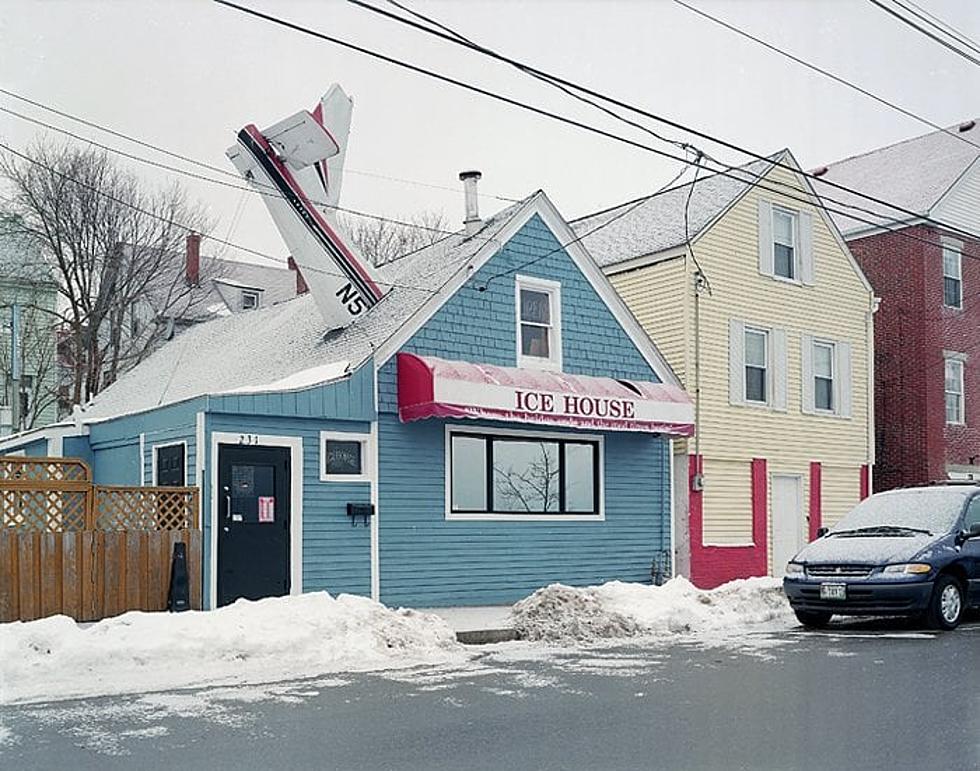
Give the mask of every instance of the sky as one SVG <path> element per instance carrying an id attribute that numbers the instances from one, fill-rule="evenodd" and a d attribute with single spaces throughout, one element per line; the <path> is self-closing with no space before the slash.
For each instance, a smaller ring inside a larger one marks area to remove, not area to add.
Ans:
<path id="1" fill-rule="evenodd" d="M 240 127 L 254 121 L 261 129 L 302 108 L 311 109 L 332 82 L 339 82 L 355 101 L 341 206 L 399 219 L 421 211 L 442 212 L 453 229 L 463 221 L 463 197 L 457 173 L 465 169 L 480 169 L 481 215 L 542 188 L 569 220 L 651 192 L 680 171 L 677 163 L 426 78 L 204 0 L 162 3 L 6 0 L 0 24 L 0 87 L 204 163 L 233 170 L 224 153 Z M 478 2 L 405 0 L 411 7 L 441 21 L 480 44 L 761 154 L 789 147 L 805 169 L 931 131 L 928 127 L 716 26 L 669 0 L 569 2 L 565 0 Z M 845 78 L 933 123 L 946 126 L 980 115 L 980 68 L 958 57 L 863 0 L 687 0 L 701 9 Z M 516 70 L 339 1 L 239 0 L 242 4 L 641 141 L 656 143 Z M 211 212 L 216 236 L 283 260 L 286 249 L 259 196 L 119 158 L 152 187 L 178 179 Z M 179 162 L 0 94 L 0 105 L 122 150 L 236 184 L 235 180 Z M 980 40 L 980 4 L 971 0 L 915 0 L 975 40 Z M 0 140 L 20 151 L 44 130 L 0 112 Z M 674 139 L 694 142 L 726 163 L 744 163 L 751 158 L 652 122 L 650 126 Z M 205 251 L 255 261 L 257 257 L 211 244 Z"/>

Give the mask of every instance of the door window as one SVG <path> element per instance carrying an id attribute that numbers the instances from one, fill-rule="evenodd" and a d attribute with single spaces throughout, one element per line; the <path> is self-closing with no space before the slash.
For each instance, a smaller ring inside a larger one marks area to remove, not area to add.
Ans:
<path id="1" fill-rule="evenodd" d="M 973 524 L 980 523 L 980 495 L 976 495 L 970 502 L 965 515 L 964 524 L 964 529 L 969 529 Z"/>

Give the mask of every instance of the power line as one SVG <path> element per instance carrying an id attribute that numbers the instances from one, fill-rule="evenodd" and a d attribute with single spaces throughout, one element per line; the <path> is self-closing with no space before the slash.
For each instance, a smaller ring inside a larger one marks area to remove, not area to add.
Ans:
<path id="1" fill-rule="evenodd" d="M 757 159 L 771 161 L 771 158 L 667 118 L 614 98 L 558 76 L 546 72 L 469 41 L 457 32 L 442 32 L 450 27 L 414 11 L 410 11 L 417 17 L 422 18 L 432 24 L 437 25 L 442 29 L 434 29 L 397 15 L 359 0 L 348 0 L 348 2 L 398 22 L 514 66 L 532 76 L 575 89 L 641 115 Z M 223 0 L 214 0 L 219 3 L 286 27 L 339 44 L 409 69 L 511 104 L 525 108 L 594 132 L 608 136 L 608 133 L 591 126 L 583 126 L 578 122 L 505 97 L 416 66 L 323 34 L 302 26 Z M 850 194 L 918 219 L 925 219 L 938 226 L 967 238 L 973 238 L 972 234 L 966 233 L 951 225 L 933 220 L 918 213 L 868 194 L 800 170 L 795 167 L 777 161 L 775 165 Z M 883 217 L 881 213 L 823 195 L 822 199 L 878 217 Z M 651 147 L 633 142 L 617 135 L 612 135 L 619 140 L 678 161 L 677 157 Z M 664 138 L 640 125 L 639 127 L 661 140 L 687 148 L 692 146 Z M 600 107 L 611 115 L 634 126 L 638 125 Z M 979 149 L 980 145 L 976 145 L 957 134 L 951 134 Z M 392 3 L 401 8 L 402 4 Z M 945 134 L 949 131 L 940 128 Z M 599 106 L 585 100 L 594 106 Z M 895 222 L 900 221 L 890 217 Z"/>
<path id="2" fill-rule="evenodd" d="M 165 148 L 45 104 L 4 88 L 0 88 L 0 93 L 64 118 L 68 119 L 179 160 L 236 179 L 241 179 L 237 173 Z M 409 185 L 458 193 L 462 192 L 462 188 L 456 188 L 355 169 L 345 168 L 345 173 L 386 180 Z M 491 198 L 510 203 L 514 203 L 520 200 L 488 193 L 478 193 L 482 197 Z"/>
<path id="3" fill-rule="evenodd" d="M 877 0 L 867 0 L 880 9 L 891 15 L 903 23 L 941 45 L 976 66 L 980 67 L 980 59 L 961 49 L 955 45 L 940 37 L 916 23 L 914 20 L 908 18 L 892 8 Z"/>
<path id="4" fill-rule="evenodd" d="M 683 0 L 673 0 L 674 3 L 714 23 L 775 53 L 853 90 L 921 123 L 980 149 L 980 145 L 963 136 L 937 124 L 846 79 L 807 61 L 741 29 Z"/>
<path id="5" fill-rule="evenodd" d="M 951 25 L 910 0 L 903 2 L 899 0 L 894 0 L 895 3 L 929 25 L 979 54 L 980 54 L 980 45 Z"/>

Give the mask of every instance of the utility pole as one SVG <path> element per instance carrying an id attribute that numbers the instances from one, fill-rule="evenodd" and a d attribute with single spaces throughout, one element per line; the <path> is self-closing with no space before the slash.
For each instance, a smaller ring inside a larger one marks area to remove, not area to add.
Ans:
<path id="1" fill-rule="evenodd" d="M 16 302 L 11 308 L 11 370 L 12 392 L 11 400 L 12 420 L 12 433 L 19 433 L 21 426 L 21 394 L 20 390 L 21 370 L 21 347 L 20 342 L 21 308 Z"/>

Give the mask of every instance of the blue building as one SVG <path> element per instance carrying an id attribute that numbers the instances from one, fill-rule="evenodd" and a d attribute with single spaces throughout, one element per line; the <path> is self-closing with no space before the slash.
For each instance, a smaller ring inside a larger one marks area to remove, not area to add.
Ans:
<path id="1" fill-rule="evenodd" d="M 387 296 L 352 325 L 326 334 L 309 294 L 273 306 L 201 324 L 180 334 L 64 423 L 3 441 L 0 450 L 82 457 L 91 464 L 97 484 L 195 484 L 202 490 L 204 605 L 214 607 L 237 599 L 318 590 L 369 595 L 389 604 L 421 607 L 510 603 L 553 581 L 582 585 L 614 580 L 650 581 L 652 568 L 671 570 L 671 437 L 689 435 L 694 427 L 691 404 L 671 370 L 545 195 L 540 191 L 491 218 L 380 269 Z"/>

